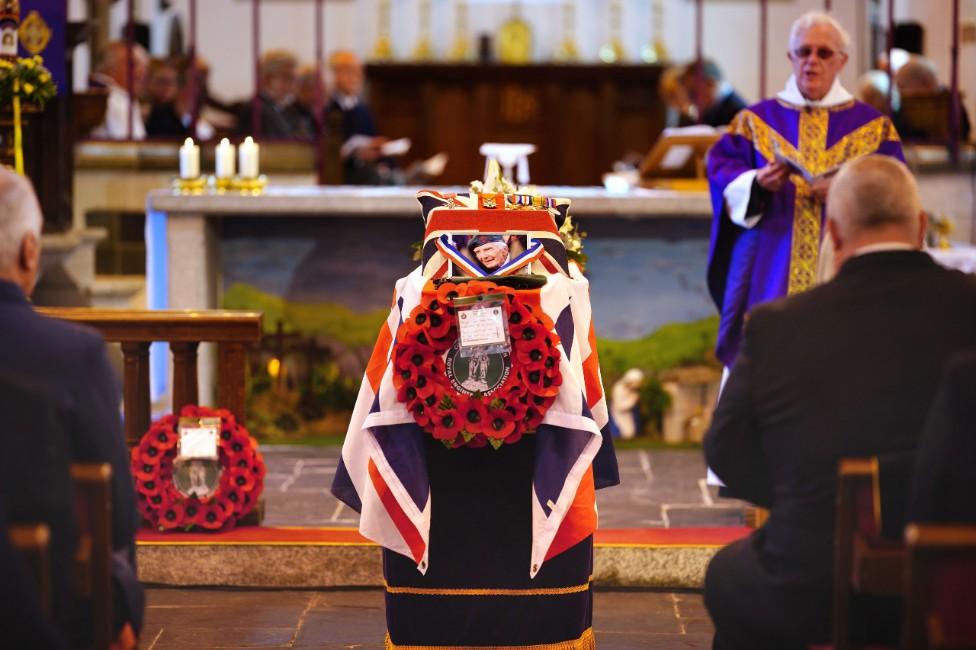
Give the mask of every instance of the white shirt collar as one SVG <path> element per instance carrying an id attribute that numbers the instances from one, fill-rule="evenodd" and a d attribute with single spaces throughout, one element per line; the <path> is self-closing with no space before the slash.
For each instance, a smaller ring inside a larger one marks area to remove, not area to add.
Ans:
<path id="1" fill-rule="evenodd" d="M 915 247 L 905 242 L 882 242 L 874 244 L 867 245 L 857 249 L 853 252 L 852 257 L 871 253 L 891 251 L 918 250 Z"/>
<path id="2" fill-rule="evenodd" d="M 784 89 L 777 94 L 777 97 L 787 103 L 798 106 L 825 107 L 830 107 L 840 105 L 851 101 L 855 98 L 840 84 L 839 78 L 835 78 L 832 86 L 824 98 L 818 101 L 809 100 L 802 95 L 796 83 L 795 76 L 791 75 L 788 80 Z"/>
<path id="3" fill-rule="evenodd" d="M 347 111 L 351 110 L 357 106 L 359 102 L 359 97 L 354 95 L 347 95 L 338 91 L 333 95 L 337 103 L 338 103 L 342 110 Z"/>

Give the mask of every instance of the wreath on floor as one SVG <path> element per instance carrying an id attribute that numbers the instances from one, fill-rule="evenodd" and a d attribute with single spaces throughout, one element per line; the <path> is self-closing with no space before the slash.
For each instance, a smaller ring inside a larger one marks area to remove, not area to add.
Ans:
<path id="1" fill-rule="evenodd" d="M 252 510 L 261 495 L 266 469 L 257 442 L 229 411 L 198 406 L 184 406 L 178 415 L 170 414 L 154 422 L 131 452 L 131 464 L 142 516 L 160 531 L 203 529 L 209 531 L 229 530 Z M 220 428 L 218 448 L 220 473 L 217 488 L 209 497 L 188 496 L 177 489 L 173 476 L 179 438 L 177 429 L 180 417 L 220 417 Z"/>
<path id="2" fill-rule="evenodd" d="M 522 436 L 535 430 L 556 398 L 561 384 L 559 341 L 550 319 L 538 308 L 523 302 L 515 290 L 485 280 L 458 283 L 444 282 L 433 292 L 425 292 L 421 302 L 398 330 L 393 357 L 393 381 L 399 401 L 407 406 L 417 424 L 449 448 L 465 446 L 482 447 L 490 444 L 494 449 L 517 442 Z M 500 293 L 506 298 L 511 351 L 504 361 L 510 365 L 503 380 L 486 392 L 464 392 L 448 377 L 447 358 L 456 351 L 457 321 L 454 298 Z"/>

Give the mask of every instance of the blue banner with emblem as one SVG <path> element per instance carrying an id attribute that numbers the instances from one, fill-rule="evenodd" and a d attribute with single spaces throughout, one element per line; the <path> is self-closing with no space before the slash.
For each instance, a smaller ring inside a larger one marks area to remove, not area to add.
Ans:
<path id="1" fill-rule="evenodd" d="M 65 54 L 67 13 L 66 0 L 20 0 L 21 20 L 18 36 L 20 56 L 27 57 L 38 55 L 43 58 L 45 67 L 50 71 L 58 89 L 58 94 L 62 96 L 71 89 L 67 88 L 67 75 Z"/>

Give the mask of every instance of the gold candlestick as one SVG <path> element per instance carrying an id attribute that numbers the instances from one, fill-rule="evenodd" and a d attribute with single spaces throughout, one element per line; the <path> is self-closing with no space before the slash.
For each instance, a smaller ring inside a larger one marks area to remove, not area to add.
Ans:
<path id="1" fill-rule="evenodd" d="M 391 9 L 390 0 L 378 0 L 377 7 L 378 17 L 377 22 L 379 35 L 373 49 L 371 56 L 373 60 L 389 60 L 393 58 L 393 52 L 392 43 L 390 37 L 390 29 Z"/>
<path id="2" fill-rule="evenodd" d="M 566 62 L 579 60 L 579 54 L 575 39 L 575 5 L 573 0 L 568 0 L 564 5 L 563 13 L 564 23 L 564 39 L 557 49 L 555 56 L 556 60 Z"/>
<path id="3" fill-rule="evenodd" d="M 661 63 L 669 61 L 669 56 L 665 45 L 663 36 L 664 24 L 664 8 L 662 0 L 654 0 L 651 9 L 651 28 L 652 34 L 651 43 L 644 45 L 641 50 L 641 60 L 647 63 Z"/>
<path id="4" fill-rule="evenodd" d="M 615 63 L 622 62 L 626 57 L 626 53 L 621 40 L 621 34 L 622 12 L 621 0 L 613 0 L 609 6 L 610 18 L 610 40 L 599 49 L 599 56 L 602 61 L 606 63 Z"/>
<path id="5" fill-rule="evenodd" d="M 425 61 L 433 58 L 433 50 L 430 37 L 430 0 L 420 0 L 418 7 L 418 15 L 419 25 L 418 29 L 419 37 L 413 51 L 413 58 L 416 60 Z"/>
<path id="6" fill-rule="evenodd" d="M 455 19 L 454 40 L 449 53 L 449 59 L 456 61 L 462 61 L 470 59 L 471 55 L 470 44 L 470 37 L 468 31 L 468 8 L 465 0 L 459 0 L 455 6 Z"/>

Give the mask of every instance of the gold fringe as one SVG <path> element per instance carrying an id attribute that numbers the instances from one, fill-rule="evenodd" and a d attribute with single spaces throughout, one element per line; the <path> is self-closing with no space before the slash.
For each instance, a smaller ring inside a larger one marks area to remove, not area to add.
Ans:
<path id="1" fill-rule="evenodd" d="M 396 587 L 384 582 L 387 593 L 394 594 L 422 595 L 427 596 L 538 596 L 565 595 L 584 592 L 590 589 L 591 576 L 587 583 L 580 585 L 554 588 L 520 589 L 464 588 L 434 588 Z"/>
<path id="2" fill-rule="evenodd" d="M 400 645 L 394 644 L 387 633 L 385 640 L 385 650 L 596 650 L 596 643 L 592 628 L 588 628 L 578 639 L 548 644 L 509 646 L 436 646 Z"/>

